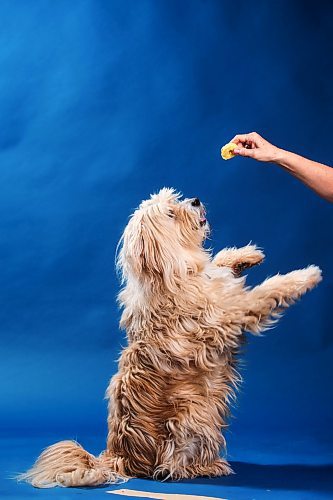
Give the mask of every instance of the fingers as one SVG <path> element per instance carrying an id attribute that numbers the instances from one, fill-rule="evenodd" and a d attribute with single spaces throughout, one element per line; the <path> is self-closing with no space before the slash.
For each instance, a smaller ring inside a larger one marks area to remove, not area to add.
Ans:
<path id="1" fill-rule="evenodd" d="M 258 133 L 252 132 L 253 133 L 243 134 L 238 134 L 229 142 L 232 142 L 238 144 L 248 144 L 252 147 L 257 147 L 258 145 L 258 139 L 260 139 L 260 137 Z"/>
<path id="2" fill-rule="evenodd" d="M 244 143 L 251 140 L 250 134 L 237 134 L 230 142 L 236 143 L 236 144 L 240 143 Z"/>
<path id="3" fill-rule="evenodd" d="M 230 142 L 235 143 L 237 147 L 233 151 L 234 154 L 240 156 L 253 158 L 259 161 L 268 162 L 275 161 L 278 149 L 277 147 L 272 144 L 255 132 L 245 134 L 237 134 Z"/>
<path id="4" fill-rule="evenodd" d="M 239 147 L 235 149 L 234 149 L 233 153 L 240 156 L 254 158 L 256 154 L 256 152 L 255 148 L 250 149 L 250 148 Z"/>

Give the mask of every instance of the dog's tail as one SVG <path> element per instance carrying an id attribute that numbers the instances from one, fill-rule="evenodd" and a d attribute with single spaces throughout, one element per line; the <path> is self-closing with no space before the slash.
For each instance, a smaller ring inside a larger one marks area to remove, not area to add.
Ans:
<path id="1" fill-rule="evenodd" d="M 70 487 L 95 486 L 123 482 L 129 478 L 122 469 L 116 457 L 112 457 L 107 451 L 96 457 L 83 449 L 84 448 L 74 441 L 61 441 L 45 449 L 39 457 L 31 469 L 24 473 L 17 476 L 16 479 L 20 481 L 25 481 L 39 488 L 49 488 L 57 486 Z"/>

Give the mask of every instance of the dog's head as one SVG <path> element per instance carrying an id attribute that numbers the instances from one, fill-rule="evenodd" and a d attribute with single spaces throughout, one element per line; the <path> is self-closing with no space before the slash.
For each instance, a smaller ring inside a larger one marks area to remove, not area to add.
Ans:
<path id="1" fill-rule="evenodd" d="M 208 231 L 205 208 L 198 198 L 184 199 L 172 189 L 163 188 L 156 194 L 152 195 L 150 199 L 143 201 L 131 217 L 122 237 L 120 250 L 117 263 L 122 272 L 124 279 L 135 278 L 140 281 L 147 281 L 152 284 L 157 281 L 164 284 L 169 288 L 175 280 L 183 278 L 190 273 L 195 273 L 202 269 L 203 263 L 208 258 L 202 247 L 202 243 Z"/>

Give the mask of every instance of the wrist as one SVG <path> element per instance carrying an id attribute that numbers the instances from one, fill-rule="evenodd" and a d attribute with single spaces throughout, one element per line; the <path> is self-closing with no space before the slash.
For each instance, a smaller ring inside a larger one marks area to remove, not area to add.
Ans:
<path id="1" fill-rule="evenodd" d="M 281 149 L 276 147 L 272 155 L 272 157 L 271 161 L 276 164 L 280 165 L 284 165 L 286 163 L 288 155 L 288 151 Z"/>

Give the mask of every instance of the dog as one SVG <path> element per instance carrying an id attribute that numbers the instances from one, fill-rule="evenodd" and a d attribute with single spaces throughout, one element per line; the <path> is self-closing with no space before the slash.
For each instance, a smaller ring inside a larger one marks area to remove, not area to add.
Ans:
<path id="1" fill-rule="evenodd" d="M 256 335 L 273 326 L 285 309 L 321 281 L 321 270 L 314 265 L 282 275 L 278 274 L 251 289 L 240 274 L 245 269 L 262 262 L 264 255 L 255 245 L 223 249 L 214 256 L 202 246 L 209 230 L 204 206 L 198 198 L 184 199 L 172 189 L 163 188 L 141 204 L 131 217 L 120 241 L 117 266 L 121 274 L 122 288 L 118 297 L 122 312 L 120 326 L 126 330 L 128 342 L 119 359 L 119 370 L 113 377 L 107 390 L 109 404 L 107 449 L 96 458 L 74 441 L 62 441 L 46 449 L 30 470 L 18 477 L 40 488 L 57 486 L 78 487 L 120 482 L 137 476 L 162 480 L 229 475 L 232 471 L 227 461 L 219 455 L 226 445 L 222 432 L 227 426 L 230 405 L 241 379 L 237 369 L 237 357 L 246 331 Z"/>

